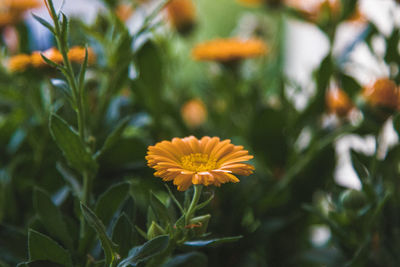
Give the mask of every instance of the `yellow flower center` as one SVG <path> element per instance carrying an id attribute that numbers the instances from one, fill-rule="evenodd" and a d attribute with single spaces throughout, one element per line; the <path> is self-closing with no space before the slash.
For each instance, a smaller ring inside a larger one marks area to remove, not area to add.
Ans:
<path id="1" fill-rule="evenodd" d="M 212 158 L 210 158 L 208 154 L 198 153 L 191 153 L 191 154 L 181 157 L 181 161 L 182 165 L 183 168 L 188 170 L 197 172 L 208 171 L 216 168 L 217 162 L 216 164 L 216 159 Z"/>

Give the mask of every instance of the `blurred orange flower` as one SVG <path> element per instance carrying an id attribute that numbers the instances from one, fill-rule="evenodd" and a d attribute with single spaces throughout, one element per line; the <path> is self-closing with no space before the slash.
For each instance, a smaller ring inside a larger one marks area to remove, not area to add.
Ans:
<path id="1" fill-rule="evenodd" d="M 182 138 L 175 138 L 170 141 L 163 141 L 158 143 L 154 146 L 149 146 L 146 158 L 148 162 L 148 166 L 154 168 L 156 171 L 154 175 L 161 178 L 165 181 L 173 181 L 180 191 L 187 190 L 192 184 L 198 184 L 219 186 L 224 183 L 231 182 L 237 183 L 239 180 L 234 174 L 247 176 L 253 173 L 254 168 L 251 164 L 242 163 L 253 158 L 242 146 L 236 146 L 230 143 L 230 139 L 222 141 L 217 137 L 203 137 L 200 140 L 193 136 Z"/>
<path id="2" fill-rule="evenodd" d="M 16 10 L 25 11 L 29 9 L 37 8 L 41 6 L 41 1 L 37 0 L 2 0 L 4 1 L 0 2 L 0 9 L 3 8 L 7 8 L 12 10 Z"/>
<path id="3" fill-rule="evenodd" d="M 333 88 L 329 89 L 326 94 L 326 104 L 329 112 L 338 115 L 339 117 L 343 117 L 347 115 L 353 108 L 354 107 L 350 99 L 344 91 L 338 88 Z"/>
<path id="4" fill-rule="evenodd" d="M 308 1 L 300 0 L 285 0 L 286 6 L 293 8 L 297 10 L 303 14 L 306 18 L 314 22 L 319 20 L 323 16 L 323 12 L 328 12 L 332 16 L 336 16 L 340 14 L 341 8 L 341 4 L 340 0 L 306 0 Z"/>
<path id="5" fill-rule="evenodd" d="M 69 49 L 68 56 L 69 60 L 76 63 L 83 63 L 85 58 L 86 51 L 85 47 L 75 46 Z M 88 54 L 88 64 L 92 64 L 95 62 L 96 58 L 96 56 L 92 48 L 88 47 L 90 48 L 87 48 Z"/>
<path id="6" fill-rule="evenodd" d="M 115 13 L 120 20 L 123 21 L 127 21 L 132 15 L 134 11 L 134 9 L 131 5 L 125 4 L 121 4 L 117 6 L 115 10 Z"/>
<path id="7" fill-rule="evenodd" d="M 261 40 L 257 39 L 253 39 L 243 40 L 236 38 L 231 38 L 229 39 L 217 39 L 198 44 L 194 47 L 192 51 L 192 55 L 195 60 L 202 61 L 214 61 L 225 62 L 260 56 L 265 55 L 268 50 L 267 45 Z"/>
<path id="8" fill-rule="evenodd" d="M 10 58 L 8 62 L 8 69 L 12 72 L 18 72 L 26 70 L 30 65 L 31 63 L 31 59 L 29 55 L 25 54 L 20 54 Z"/>
<path id="9" fill-rule="evenodd" d="M 399 95 L 399 90 L 397 86 L 393 81 L 386 78 L 381 78 L 367 86 L 363 87 L 362 95 L 367 102 L 372 106 L 386 107 L 387 108 L 395 109 L 398 107 Z"/>
<path id="10" fill-rule="evenodd" d="M 10 25 L 17 23 L 21 19 L 24 12 L 30 9 L 39 7 L 42 3 L 37 0 L 4 0 L 0 1 L 0 28 L 5 26 Z"/>
<path id="11" fill-rule="evenodd" d="M 263 0 L 236 0 L 240 3 L 246 5 L 252 6 L 256 6 L 260 5 L 265 1 Z"/>
<path id="12" fill-rule="evenodd" d="M 187 102 L 182 106 L 181 111 L 181 115 L 186 124 L 191 128 L 196 128 L 200 126 L 206 121 L 207 117 L 207 110 L 204 104 L 201 100 L 197 99 L 194 99 Z"/>
<path id="13" fill-rule="evenodd" d="M 47 67 L 48 65 L 44 60 L 41 55 L 42 54 L 47 58 L 52 61 L 58 64 L 63 64 L 63 57 L 61 53 L 57 49 L 53 47 L 43 52 L 38 51 L 34 51 L 31 55 L 24 54 L 15 56 L 10 58 L 8 67 L 11 72 L 19 71 L 23 71 L 32 66 L 32 67 L 36 68 Z M 83 47 L 75 46 L 70 49 L 68 54 L 68 58 L 73 62 L 78 63 L 83 63 L 85 56 L 85 48 Z M 92 49 L 88 47 L 88 63 L 92 64 L 96 61 L 96 56 Z"/>
<path id="14" fill-rule="evenodd" d="M 166 9 L 168 18 L 172 25 L 180 32 L 184 33 L 189 30 L 194 26 L 196 17 L 196 10 L 194 4 L 191 0 L 172 0 L 167 4 Z"/>

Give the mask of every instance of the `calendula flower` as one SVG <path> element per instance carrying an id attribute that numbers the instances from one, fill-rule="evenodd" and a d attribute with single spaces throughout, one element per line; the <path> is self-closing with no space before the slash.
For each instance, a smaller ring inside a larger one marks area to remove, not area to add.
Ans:
<path id="1" fill-rule="evenodd" d="M 265 0 L 237 0 L 238 2 L 247 6 L 257 6 L 261 5 L 264 1 Z"/>
<path id="2" fill-rule="evenodd" d="M 265 55 L 267 52 L 267 45 L 262 41 L 258 39 L 254 39 L 242 40 L 238 38 L 231 38 L 229 39 L 217 39 L 210 41 L 198 44 L 192 51 L 192 55 L 195 60 L 202 61 L 210 61 L 227 62 L 232 61 Z"/>
<path id="3" fill-rule="evenodd" d="M 25 54 L 19 54 L 21 55 L 17 55 L 10 58 L 8 62 L 8 69 L 12 72 L 18 72 L 26 70 L 29 66 L 30 68 L 31 60 L 31 59 L 29 55 Z"/>
<path id="4" fill-rule="evenodd" d="M 76 46 L 69 49 L 68 56 L 69 60 L 73 62 L 82 64 L 83 63 L 85 58 L 86 50 L 84 47 Z M 88 53 L 88 64 L 92 64 L 95 62 L 96 58 L 96 56 L 92 48 L 89 48 L 87 49 Z"/>
<path id="5" fill-rule="evenodd" d="M 207 110 L 204 104 L 201 100 L 197 99 L 194 99 L 187 102 L 182 106 L 181 111 L 181 115 L 186 124 L 191 128 L 196 128 L 200 126 L 206 121 L 207 117 Z"/>
<path id="6" fill-rule="evenodd" d="M 30 9 L 37 8 L 41 6 L 41 1 L 35 0 L 2 0 L 4 1 L 0 2 L 0 9 L 3 8 L 7 8 L 10 10 L 14 10 L 25 11 Z"/>
<path id="7" fill-rule="evenodd" d="M 280 5 L 283 1 L 284 0 L 236 0 L 240 3 L 247 6 L 258 6 L 262 4 L 266 4 L 270 6 L 271 7 L 276 7 Z"/>
<path id="8" fill-rule="evenodd" d="M 132 6 L 127 4 L 121 4 L 116 7 L 115 12 L 116 15 L 120 20 L 125 22 L 126 21 L 131 17 L 134 11 L 134 10 Z"/>
<path id="9" fill-rule="evenodd" d="M 54 47 L 47 50 L 42 53 L 46 58 L 58 64 L 61 64 L 63 61 L 63 57 L 61 53 Z M 47 64 L 44 60 L 42 66 L 47 66 Z"/>
<path id="10" fill-rule="evenodd" d="M 168 18 L 171 23 L 179 32 L 184 33 L 188 31 L 194 26 L 196 17 L 196 12 L 194 4 L 191 0 L 172 0 L 167 4 L 166 9 Z"/>
<path id="11" fill-rule="evenodd" d="M 326 104 L 329 111 L 331 113 L 338 115 L 339 117 L 343 117 L 347 115 L 353 108 L 354 107 L 350 99 L 344 91 L 338 88 L 332 88 L 327 91 L 326 96 Z"/>
<path id="12" fill-rule="evenodd" d="M 254 158 L 241 146 L 232 145 L 230 140 L 221 141 L 219 137 L 203 137 L 200 140 L 193 136 L 182 138 L 175 138 L 170 141 L 163 141 L 158 143 L 154 146 L 149 146 L 146 158 L 149 166 L 156 170 L 154 175 L 161 178 L 165 181 L 173 181 L 180 191 L 186 190 L 192 185 L 201 184 L 207 186 L 212 185 L 219 186 L 224 183 L 231 182 L 237 183 L 239 180 L 234 174 L 247 176 L 253 173 L 254 167 L 244 162 Z"/>
<path id="13" fill-rule="evenodd" d="M 398 107 L 399 91 L 398 87 L 393 81 L 386 78 L 381 78 L 367 86 L 363 87 L 362 95 L 369 105 L 373 106 L 382 107 L 393 109 L 395 109 Z"/>
<path id="14" fill-rule="evenodd" d="M 339 0 L 306 0 L 308 1 L 300 0 L 285 0 L 286 6 L 293 8 L 297 10 L 303 14 L 307 19 L 314 22 L 318 22 L 324 15 L 324 12 L 326 12 L 332 17 L 338 16 L 341 10 L 341 4 Z"/>
<path id="15" fill-rule="evenodd" d="M 4 27 L 5 26 L 15 24 L 20 18 L 19 14 L 17 14 L 9 12 L 0 12 L 0 28 Z"/>

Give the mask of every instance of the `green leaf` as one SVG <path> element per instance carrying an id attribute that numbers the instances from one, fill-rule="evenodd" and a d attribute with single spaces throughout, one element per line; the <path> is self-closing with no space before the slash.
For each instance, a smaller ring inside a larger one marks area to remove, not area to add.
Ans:
<path id="1" fill-rule="evenodd" d="M 55 34 L 55 30 L 53 26 L 48 22 L 42 18 L 32 13 L 32 15 L 34 18 L 36 20 L 45 27 L 50 30 L 53 34 L 53 35 Z"/>
<path id="2" fill-rule="evenodd" d="M 87 222 L 94 228 L 98 235 L 105 255 L 106 261 L 106 265 L 108 266 L 112 263 L 117 259 L 117 255 L 116 251 L 118 247 L 117 245 L 113 243 L 111 239 L 107 236 L 106 229 L 104 225 L 92 210 L 90 210 L 87 206 L 82 203 L 81 204 L 81 209 L 84 216 Z"/>
<path id="3" fill-rule="evenodd" d="M 195 267 L 204 267 L 208 266 L 207 263 L 207 257 L 205 254 L 198 252 L 189 252 L 189 253 L 178 255 L 173 257 L 164 264 L 163 267 L 188 267 L 186 266 Z"/>
<path id="4" fill-rule="evenodd" d="M 63 265 L 57 264 L 53 262 L 47 261 L 37 260 L 39 261 L 31 261 L 18 264 L 17 267 L 61 267 L 65 265 Z"/>
<path id="5" fill-rule="evenodd" d="M 46 57 L 44 54 L 41 54 L 42 59 L 49 65 L 52 67 L 60 69 L 64 69 L 62 65 L 58 64 L 55 62 Z"/>
<path id="6" fill-rule="evenodd" d="M 70 172 L 65 165 L 57 161 L 56 168 L 60 173 L 63 178 L 69 185 L 72 191 L 76 196 L 80 196 L 82 191 L 81 185 L 80 184 L 77 178 Z"/>
<path id="7" fill-rule="evenodd" d="M 128 255 L 129 249 L 133 247 L 136 242 L 136 232 L 135 232 L 133 224 L 125 213 L 122 213 L 118 219 L 114 226 L 112 235 L 112 239 L 119 247 L 119 254 L 121 257 L 125 257 Z"/>
<path id="8" fill-rule="evenodd" d="M 83 93 L 84 87 L 84 82 L 86 71 L 88 64 L 88 50 L 86 46 L 85 48 L 85 56 L 83 64 L 82 63 L 81 68 L 79 74 L 79 78 L 78 82 L 79 92 Z"/>
<path id="9" fill-rule="evenodd" d="M 69 21 L 67 17 L 64 13 L 61 12 L 62 19 L 61 24 L 61 40 L 62 44 L 66 47 L 68 47 L 67 43 L 68 35 L 69 25 Z"/>
<path id="10" fill-rule="evenodd" d="M 160 98 L 160 94 L 163 87 L 163 74 L 162 67 L 163 69 L 162 55 L 158 47 L 153 43 L 153 42 L 149 41 L 144 44 L 142 48 L 137 52 L 135 64 L 137 69 L 139 73 L 139 78 L 134 81 L 134 88 L 138 89 L 137 91 L 138 97 L 146 107 L 159 114 L 161 112 L 161 108 L 165 105 L 162 105 L 162 99 Z"/>
<path id="11" fill-rule="evenodd" d="M 167 208 L 159 199 L 153 192 L 151 192 L 150 197 L 150 204 L 153 210 L 155 215 L 159 221 L 161 223 L 168 224 L 168 223 L 172 224 L 172 221 Z"/>
<path id="12" fill-rule="evenodd" d="M 130 185 L 128 182 L 124 182 L 112 186 L 100 196 L 98 200 L 95 208 L 95 212 L 98 217 L 104 224 L 104 225 L 108 225 L 116 212 L 121 205 L 127 197 L 129 192 Z"/>
<path id="13" fill-rule="evenodd" d="M 30 261 L 41 260 L 45 260 L 64 265 L 68 267 L 73 266 L 71 258 L 69 252 L 56 243 L 55 241 L 45 235 L 31 229 L 30 228 L 28 235 L 28 239 L 29 259 Z"/>
<path id="14" fill-rule="evenodd" d="M 169 239 L 168 235 L 162 235 L 164 236 L 159 236 L 145 243 L 141 246 L 135 247 L 129 252 L 129 256 L 123 260 L 118 264 L 118 267 L 137 266 L 141 262 L 145 261 L 157 255 L 163 251 L 168 247 Z"/>
<path id="15" fill-rule="evenodd" d="M 204 247 L 215 246 L 224 243 L 235 242 L 243 237 L 244 236 L 235 236 L 233 237 L 228 237 L 212 239 L 208 240 L 204 240 L 188 241 L 184 243 L 184 245 L 192 247 Z"/>
<path id="16" fill-rule="evenodd" d="M 73 242 L 69 233 L 68 232 L 67 227 L 63 219 L 60 211 L 57 206 L 53 203 L 51 199 L 46 192 L 38 188 L 35 188 L 34 193 L 33 202 L 36 212 L 44 226 L 51 236 L 58 239 L 63 242 L 66 247 L 71 248 L 73 247 Z"/>
<path id="17" fill-rule="evenodd" d="M 398 135 L 400 135 L 400 113 L 399 113 L 395 115 L 393 119 L 393 126 Z"/>
<path id="18" fill-rule="evenodd" d="M 123 119 L 111 133 L 107 138 L 102 148 L 97 152 L 95 156 L 96 158 L 101 156 L 104 152 L 111 148 L 111 147 L 117 143 L 125 129 L 128 125 L 131 118 L 129 117 L 127 117 Z"/>
<path id="19" fill-rule="evenodd" d="M 64 156 L 72 167 L 81 172 L 88 171 L 88 170 L 93 171 L 97 168 L 97 164 L 91 155 L 89 151 L 85 148 L 85 144 L 81 140 L 77 132 L 69 126 L 65 120 L 54 114 L 50 116 L 50 121 L 49 125 L 51 134 L 56 143 L 63 153 Z"/>

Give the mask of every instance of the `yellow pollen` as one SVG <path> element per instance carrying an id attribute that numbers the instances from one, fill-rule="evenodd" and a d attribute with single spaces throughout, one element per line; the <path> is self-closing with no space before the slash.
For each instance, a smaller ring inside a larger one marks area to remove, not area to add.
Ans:
<path id="1" fill-rule="evenodd" d="M 217 164 L 216 159 L 212 158 L 210 158 L 208 154 L 198 153 L 191 153 L 191 154 L 181 157 L 181 161 L 182 165 L 183 168 L 188 170 L 198 172 L 209 171 L 215 169 Z"/>

